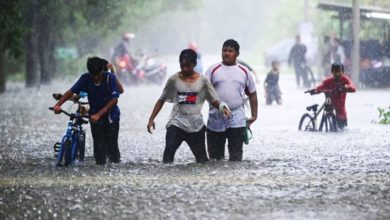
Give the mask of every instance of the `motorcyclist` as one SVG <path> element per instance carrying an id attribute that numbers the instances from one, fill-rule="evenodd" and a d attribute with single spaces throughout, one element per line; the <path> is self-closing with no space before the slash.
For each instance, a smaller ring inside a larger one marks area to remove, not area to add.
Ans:
<path id="1" fill-rule="evenodd" d="M 135 34 L 130 32 L 125 32 L 123 35 L 121 42 L 115 47 L 114 52 L 113 59 L 116 66 L 118 67 L 120 62 L 122 61 L 126 62 L 126 68 L 129 70 L 127 71 L 132 71 L 135 67 L 135 61 L 131 55 L 128 49 L 129 45 L 131 39 L 135 38 Z"/>

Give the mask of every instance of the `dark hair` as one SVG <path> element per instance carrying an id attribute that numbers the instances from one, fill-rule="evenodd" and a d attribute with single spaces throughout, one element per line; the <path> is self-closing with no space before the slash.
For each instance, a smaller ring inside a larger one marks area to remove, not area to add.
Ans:
<path id="1" fill-rule="evenodd" d="M 339 71 L 344 72 L 344 65 L 340 63 L 336 62 L 334 63 L 333 63 L 331 67 L 331 71 L 332 73 L 336 71 L 339 72 Z"/>
<path id="2" fill-rule="evenodd" d="M 271 65 L 279 65 L 279 61 L 277 60 L 273 60 L 271 63 Z"/>
<path id="3" fill-rule="evenodd" d="M 98 57 L 89 57 L 87 61 L 87 68 L 89 73 L 93 75 L 95 75 L 103 71 L 104 70 L 104 66 L 106 66 L 106 64 L 104 64 L 104 60 Z"/>
<path id="4" fill-rule="evenodd" d="M 197 57 L 197 53 L 194 50 L 190 49 L 185 49 L 181 51 L 179 58 L 179 62 L 183 62 L 181 61 L 186 60 L 189 62 L 193 64 L 196 64 Z"/>
<path id="5" fill-rule="evenodd" d="M 101 60 L 103 67 L 103 71 L 108 71 L 108 67 L 107 66 L 109 63 L 107 60 L 102 58 Z"/>
<path id="6" fill-rule="evenodd" d="M 238 42 L 233 39 L 230 39 L 226 40 L 223 44 L 223 48 L 225 47 L 229 47 L 233 48 L 236 52 L 239 52 L 240 47 L 238 43 Z"/>

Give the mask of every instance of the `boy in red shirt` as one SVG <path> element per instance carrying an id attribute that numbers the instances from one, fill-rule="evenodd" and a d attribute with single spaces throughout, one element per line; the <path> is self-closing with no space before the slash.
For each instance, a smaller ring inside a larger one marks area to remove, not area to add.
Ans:
<path id="1" fill-rule="evenodd" d="M 332 76 L 326 79 L 319 85 L 314 89 L 309 92 L 312 94 L 318 93 L 327 90 L 333 90 L 337 89 L 341 91 L 331 95 L 331 100 L 332 104 L 335 109 L 336 113 L 336 119 L 338 127 L 342 128 L 347 126 L 347 115 L 345 107 L 346 93 L 349 92 L 355 92 L 356 89 L 352 82 L 346 74 L 344 74 L 344 68 L 343 64 L 339 63 L 333 63 L 331 68 Z"/>

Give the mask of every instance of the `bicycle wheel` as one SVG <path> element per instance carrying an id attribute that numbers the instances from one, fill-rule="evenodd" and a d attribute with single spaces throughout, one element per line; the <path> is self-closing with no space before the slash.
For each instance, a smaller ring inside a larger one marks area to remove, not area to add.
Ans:
<path id="1" fill-rule="evenodd" d="M 332 113 L 327 113 L 322 117 L 321 122 L 319 127 L 319 131 L 331 132 L 335 132 L 337 131 L 336 124 L 335 115 Z"/>
<path id="2" fill-rule="evenodd" d="M 316 131 L 315 126 L 315 122 L 311 115 L 307 113 L 305 113 L 301 118 L 299 124 L 298 130 L 307 131 Z"/>
<path id="3" fill-rule="evenodd" d="M 63 154 L 62 158 L 63 158 L 62 162 L 64 166 L 69 166 L 67 165 L 71 164 L 72 145 L 72 141 L 68 138 L 64 143 L 63 148 Z"/>
<path id="4" fill-rule="evenodd" d="M 83 130 L 80 134 L 78 144 L 78 160 L 82 162 L 83 160 L 84 162 L 85 152 L 85 133 Z"/>

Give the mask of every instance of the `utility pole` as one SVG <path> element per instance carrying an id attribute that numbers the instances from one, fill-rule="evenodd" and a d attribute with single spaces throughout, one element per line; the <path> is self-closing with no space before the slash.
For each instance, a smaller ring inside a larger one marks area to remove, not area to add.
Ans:
<path id="1" fill-rule="evenodd" d="M 360 15 L 359 0 L 353 0 L 352 11 L 353 9 L 352 22 L 352 50 L 351 54 L 352 64 L 352 79 L 355 84 L 355 85 L 359 85 L 360 64 L 360 42 L 359 38 L 360 26 Z"/>
<path id="2" fill-rule="evenodd" d="M 308 0 L 304 0 L 304 21 L 307 22 L 308 22 L 308 12 L 309 8 L 308 4 Z"/>

